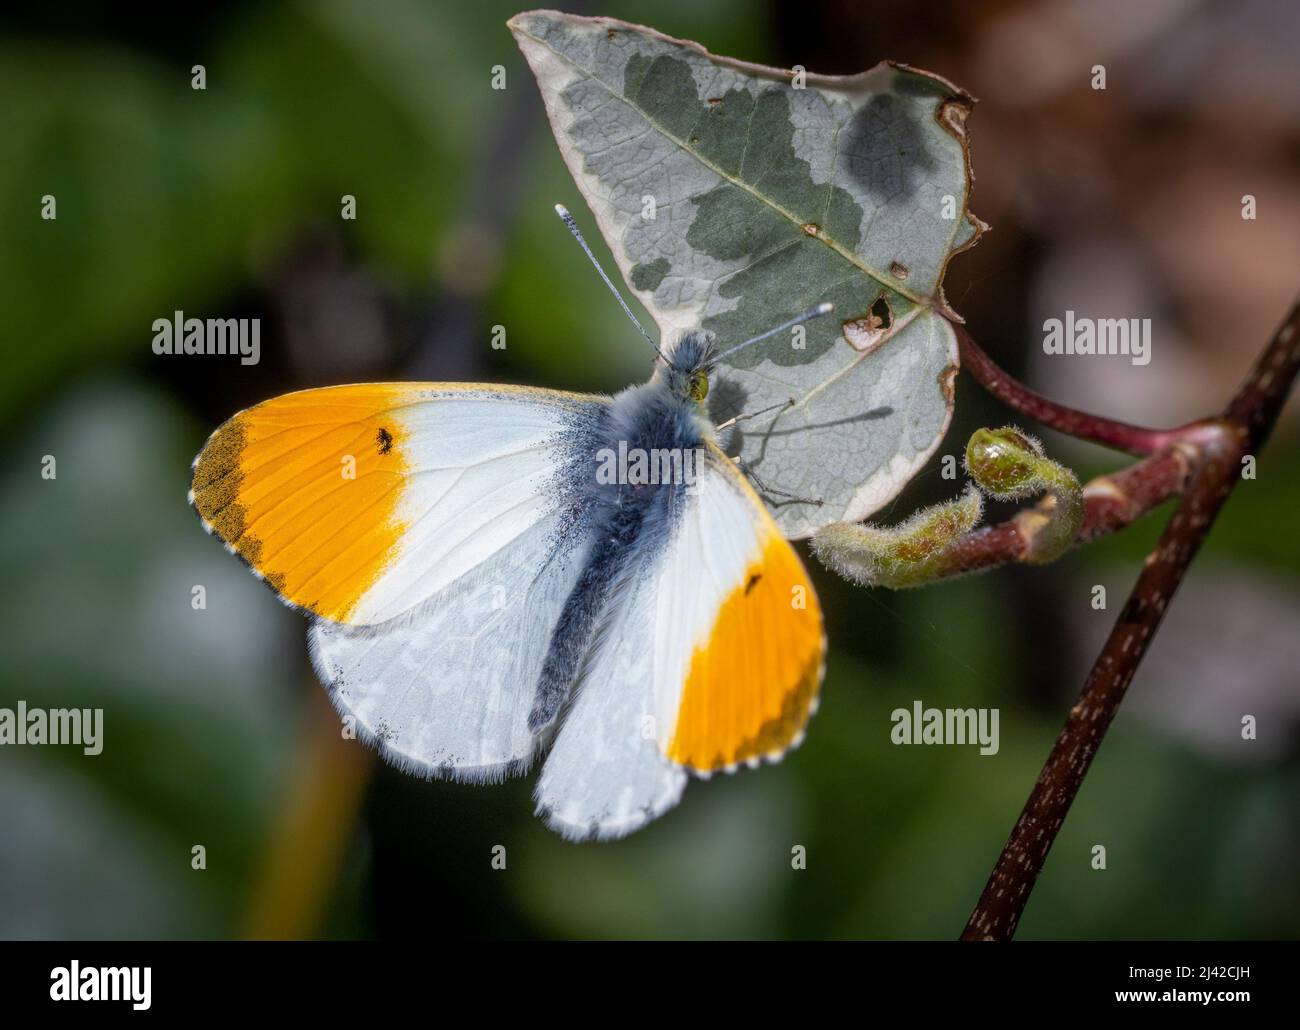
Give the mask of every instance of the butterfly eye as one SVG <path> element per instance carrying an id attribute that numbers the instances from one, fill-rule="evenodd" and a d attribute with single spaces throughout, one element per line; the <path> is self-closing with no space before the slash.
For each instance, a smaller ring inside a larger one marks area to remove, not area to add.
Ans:
<path id="1" fill-rule="evenodd" d="M 697 372 L 692 374 L 690 382 L 690 394 L 692 399 L 696 401 L 702 401 L 707 397 L 709 389 L 709 380 L 707 375 L 702 372 Z"/>

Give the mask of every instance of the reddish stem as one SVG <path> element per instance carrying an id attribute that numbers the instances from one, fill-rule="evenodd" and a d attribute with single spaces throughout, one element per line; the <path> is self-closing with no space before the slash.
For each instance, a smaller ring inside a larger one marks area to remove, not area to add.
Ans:
<path id="1" fill-rule="evenodd" d="M 954 323 L 963 368 L 992 395 L 1014 410 L 1042 424 L 1065 434 L 1137 455 L 1150 455 L 1178 441 L 1197 437 L 1203 430 L 1202 424 L 1196 423 L 1170 430 L 1153 430 L 1077 410 L 1049 399 L 1031 389 L 1001 369 L 970 335 L 963 325 Z"/>

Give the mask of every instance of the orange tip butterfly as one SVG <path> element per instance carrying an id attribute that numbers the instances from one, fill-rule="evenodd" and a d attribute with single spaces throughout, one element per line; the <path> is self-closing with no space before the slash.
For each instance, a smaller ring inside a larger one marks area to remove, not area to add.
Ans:
<path id="1" fill-rule="evenodd" d="M 539 815 L 569 839 L 616 838 L 634 831 L 676 805 L 688 779 L 776 759 L 799 742 L 819 699 L 826 645 L 819 603 L 807 572 L 742 471 L 725 455 L 704 404 L 718 352 L 709 333 L 689 331 L 656 356 L 652 379 L 611 397 L 487 384 L 397 383 L 350 385 L 292 392 L 239 412 L 216 430 L 194 461 L 190 501 L 204 525 L 290 605 L 308 614 L 311 660 L 337 708 L 389 762 L 418 775 L 482 782 L 519 774 L 546 753 L 535 794 Z M 740 347 L 830 311 L 824 303 Z M 557 209 L 591 257 L 568 211 Z"/>

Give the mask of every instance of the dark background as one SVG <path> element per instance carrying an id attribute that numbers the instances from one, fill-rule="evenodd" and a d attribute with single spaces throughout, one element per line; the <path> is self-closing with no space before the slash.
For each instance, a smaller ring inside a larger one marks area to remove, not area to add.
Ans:
<path id="1" fill-rule="evenodd" d="M 185 502 L 191 457 L 214 426 L 239 408 L 291 388 L 381 378 L 485 379 L 608 392 L 649 374 L 644 349 L 551 211 L 558 200 L 592 223 L 551 138 L 537 90 L 504 24 L 513 4 L 405 3 L 234 4 L 217 9 L 58 4 L 0 15 L 0 307 L 4 315 L 0 458 L 1 705 L 104 707 L 104 754 L 57 747 L 0 749 L 0 937 L 414 936 L 953 937 L 960 930 L 1160 521 L 1158 517 L 1044 570 L 1010 570 L 903 594 L 853 589 L 816 567 L 833 646 L 823 704 L 803 747 L 776 767 L 692 785 L 679 809 L 622 843 L 573 846 L 531 816 L 530 779 L 483 788 L 408 779 L 346 741 L 307 665 L 303 623 L 204 535 Z M 1300 264 L 1300 9 L 1290 3 L 846 3 L 664 0 L 568 8 L 644 22 L 728 56 L 847 73 L 892 57 L 942 74 L 981 99 L 969 123 L 976 179 L 971 206 L 994 229 L 952 266 L 946 292 L 977 338 L 1009 368 L 1057 399 L 1133 421 L 1170 425 L 1213 411 L 1229 395 L 1294 296 Z M 1058 841 L 1022 923 L 1020 937 L 1295 937 L 1300 929 L 1300 762 L 1299 441 L 1293 404 L 1250 481 L 1238 488 L 1182 590 Z M 919 697 L 928 705 L 999 707 L 1002 751 L 891 746 L 889 713 Z M 261 317 L 263 362 L 153 355 L 151 322 L 179 308 L 188 315 Z M 1041 322 L 1071 308 L 1083 316 L 1153 318 L 1153 361 L 1043 356 Z M 972 428 L 1009 418 L 963 377 L 946 453 L 959 454 Z M 936 460 L 878 519 L 889 520 L 956 492 Z M 1049 451 L 1088 477 L 1124 459 L 1047 434 Z M 357 197 L 357 221 L 339 219 L 341 195 Z M 1242 715 L 1258 717 L 1258 740 L 1240 740 Z M 57 196 L 57 221 L 38 217 L 43 194 Z M 1090 607 L 1095 584 L 1109 588 L 1110 611 Z M 508 327 L 508 349 L 490 349 L 492 325 Z M 206 65 L 207 90 L 190 89 L 193 64 Z M 1107 90 L 1090 89 L 1093 65 L 1107 66 Z M 190 608 L 192 585 L 207 587 L 207 610 Z M 1107 846 L 1108 869 L 1090 868 L 1093 845 Z M 507 68 L 507 90 L 488 88 L 495 64 Z M 57 456 L 58 479 L 40 478 L 44 454 Z M 1241 219 L 1242 195 L 1257 197 L 1258 218 Z M 791 870 L 793 846 L 807 848 L 807 870 Z M 207 869 L 191 869 L 193 846 L 206 847 Z M 494 846 L 506 847 L 507 869 L 490 867 Z"/>

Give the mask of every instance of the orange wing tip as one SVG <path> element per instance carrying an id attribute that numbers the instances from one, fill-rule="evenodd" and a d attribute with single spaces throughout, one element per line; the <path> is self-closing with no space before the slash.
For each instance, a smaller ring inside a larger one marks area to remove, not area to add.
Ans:
<path id="1" fill-rule="evenodd" d="M 196 501 L 195 494 L 192 488 L 187 491 L 187 503 L 195 513 L 200 522 L 201 526 L 208 535 L 213 535 L 214 529 L 212 525 L 199 509 Z"/>
<path id="2" fill-rule="evenodd" d="M 244 561 L 288 606 L 347 623 L 363 597 L 394 560 L 404 528 L 397 511 L 408 469 L 403 452 L 407 432 L 398 413 L 400 386 L 367 384 L 288 394 L 259 404 L 234 416 L 212 433 L 193 463 L 190 500 L 206 532 L 221 539 L 227 551 Z"/>
<path id="3" fill-rule="evenodd" d="M 783 538 L 773 532 L 744 576 L 722 602 L 705 641 L 695 647 L 685 678 L 673 734 L 664 755 L 698 777 L 778 761 L 802 740 L 806 726 L 815 712 L 825 669 L 826 643 L 818 601 L 797 554 Z M 804 605 L 794 606 L 791 599 L 796 589 L 802 592 Z"/>
<path id="4" fill-rule="evenodd" d="M 711 779 L 715 773 L 734 775 L 743 767 L 752 770 L 758 769 L 765 765 L 774 765 L 780 763 L 787 755 L 801 746 L 806 738 L 807 725 L 797 730 L 785 746 L 760 755 L 753 755 L 741 761 L 734 761 L 721 766 L 710 768 L 695 768 L 686 763 L 674 762 L 686 771 L 694 778 L 703 781 Z M 809 710 L 809 718 L 816 713 L 819 700 L 815 699 Z"/>
<path id="5" fill-rule="evenodd" d="M 192 486 L 187 492 L 187 502 L 194 511 L 205 533 L 210 536 L 217 536 L 224 550 L 229 554 L 243 561 L 255 578 L 262 583 L 267 581 L 266 575 L 257 567 L 245 559 L 236 546 L 229 541 L 221 537 L 213 523 L 205 516 Z M 197 469 L 204 452 L 200 450 L 191 463 L 192 471 Z M 277 598 L 285 605 L 294 609 L 298 607 L 278 593 Z M 209 436 L 209 442 L 218 434 L 215 432 Z"/>
<path id="6" fill-rule="evenodd" d="M 192 464 L 192 479 L 188 497 L 206 531 L 221 538 L 229 550 L 241 540 L 245 524 L 245 509 L 238 499 L 244 476 L 240 473 L 240 460 L 245 449 L 246 437 L 242 413 L 233 417 L 212 433 Z"/>
<path id="7" fill-rule="evenodd" d="M 819 676 L 806 684 L 794 687 L 788 693 L 787 702 L 793 702 L 795 711 L 789 716 L 768 721 L 754 736 L 708 748 L 704 751 L 696 750 L 702 742 L 698 739 L 690 742 L 683 739 L 682 726 L 679 719 L 678 733 L 668 751 L 667 758 L 700 779 L 708 779 L 714 772 L 734 773 L 742 767 L 757 768 L 764 764 L 775 764 L 803 742 L 808 724 L 816 710 L 821 681 Z M 695 756 L 713 751 L 712 759 L 704 760 Z"/>

